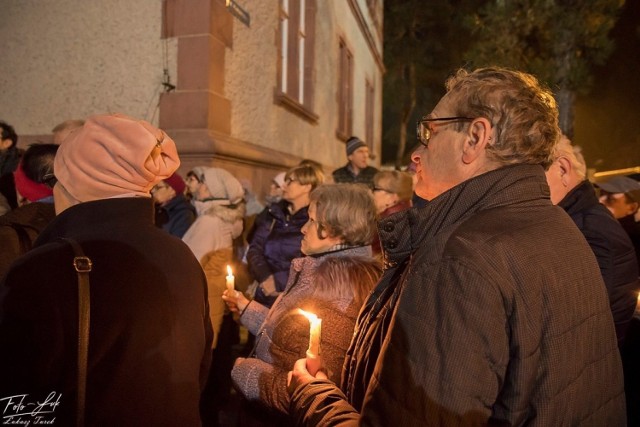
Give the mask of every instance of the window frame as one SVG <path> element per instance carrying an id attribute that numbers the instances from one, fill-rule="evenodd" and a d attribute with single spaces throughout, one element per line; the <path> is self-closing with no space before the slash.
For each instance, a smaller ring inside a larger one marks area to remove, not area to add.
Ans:
<path id="1" fill-rule="evenodd" d="M 277 41 L 278 59 L 277 83 L 274 93 L 274 102 L 286 108 L 313 123 L 317 122 L 319 117 L 313 110 L 315 86 L 314 81 L 315 24 L 316 8 L 316 0 L 279 0 L 279 24 Z"/>

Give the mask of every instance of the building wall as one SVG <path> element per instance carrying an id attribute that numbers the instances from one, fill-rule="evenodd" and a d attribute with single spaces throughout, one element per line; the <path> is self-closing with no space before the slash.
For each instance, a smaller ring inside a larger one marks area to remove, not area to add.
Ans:
<path id="1" fill-rule="evenodd" d="M 372 0 L 317 1 L 314 76 L 315 94 L 313 108 L 319 119 L 314 124 L 274 101 L 277 80 L 278 18 L 279 0 L 236 0 L 250 14 L 251 22 L 248 27 L 230 14 L 221 0 L 3 0 L 0 30 L 2 66 L 0 70 L 0 118 L 12 124 L 21 137 L 19 144 L 48 140 L 51 129 L 63 120 L 108 112 L 120 112 L 147 120 L 163 128 L 176 141 L 182 161 L 180 172 L 184 174 L 195 165 L 217 165 L 254 184 L 254 190 L 259 194 L 266 192 L 271 178 L 278 172 L 295 165 L 303 158 L 311 158 L 324 164 L 327 174 L 345 163 L 344 142 L 337 137 L 338 37 L 345 38 L 354 56 L 354 109 L 353 134 L 365 138 L 365 78 L 374 84 L 376 97 L 373 165 L 379 164 L 380 148 L 382 85 L 382 35 L 373 27 L 368 5 Z M 169 93 L 164 91 L 165 68 L 175 89 Z"/>
<path id="2" fill-rule="evenodd" d="M 364 139 L 365 135 L 365 79 L 369 79 L 375 86 L 380 107 L 382 87 L 382 71 L 377 65 L 347 1 L 327 1 L 318 0 L 316 20 L 315 91 L 313 111 L 319 116 L 317 124 L 305 120 L 281 105 L 273 104 L 277 79 L 278 0 L 249 0 L 240 3 L 251 15 L 251 27 L 246 26 L 238 22 L 234 23 L 233 47 L 228 48 L 225 72 L 226 94 L 232 102 L 231 136 L 277 150 L 290 153 L 302 158 L 312 158 L 326 165 L 328 171 L 345 163 L 345 143 L 336 137 L 337 121 L 337 105 L 339 37 L 345 38 L 354 55 L 354 114 L 353 133 Z M 374 146 L 374 153 L 380 155 L 380 109 L 378 107 Z M 366 5 L 363 1 L 360 6 L 364 15 L 367 11 Z"/>
<path id="3" fill-rule="evenodd" d="M 163 51 L 168 48 L 168 67 L 175 77 L 175 42 L 161 40 L 162 0 L 81 0 L 3 0 L 1 5 L 0 34 L 0 55 L 2 62 L 0 69 L 0 118 L 12 124 L 21 137 L 20 146 L 35 139 L 45 140 L 55 125 L 69 118 L 79 118 L 98 113 L 119 112 L 146 119 L 157 124 L 158 116 L 156 109 L 165 65 Z"/>

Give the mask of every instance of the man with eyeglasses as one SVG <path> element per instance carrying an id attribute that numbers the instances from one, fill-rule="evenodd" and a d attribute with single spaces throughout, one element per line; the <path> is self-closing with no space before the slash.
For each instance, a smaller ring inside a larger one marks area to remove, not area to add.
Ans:
<path id="1" fill-rule="evenodd" d="M 346 360 L 340 389 L 320 373 L 313 377 L 306 371 L 304 358 L 297 362 L 291 375 L 292 414 L 299 424 L 380 425 L 421 426 L 440 425 L 481 425 L 540 426 L 585 424 L 615 426 L 626 425 L 622 370 L 607 294 L 593 253 L 578 229 L 562 209 L 551 204 L 544 172 L 551 162 L 552 152 L 560 134 L 557 106 L 550 92 L 542 88 L 533 76 L 500 68 L 487 68 L 469 72 L 461 70 L 447 81 L 448 92 L 418 126 L 419 148 L 411 155 L 419 176 L 415 192 L 428 203 L 381 220 L 379 229 L 387 270 L 361 312 Z"/>

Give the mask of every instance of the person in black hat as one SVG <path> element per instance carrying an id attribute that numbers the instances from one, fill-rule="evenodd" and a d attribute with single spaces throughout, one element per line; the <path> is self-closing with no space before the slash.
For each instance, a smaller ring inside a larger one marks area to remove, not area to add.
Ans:
<path id="1" fill-rule="evenodd" d="M 640 182 L 625 176 L 620 176 L 603 183 L 597 184 L 601 191 L 600 198 L 600 202 L 606 206 L 620 223 L 630 237 L 635 249 L 638 263 L 640 266 L 640 224 L 638 216 L 640 205 Z"/>
<path id="2" fill-rule="evenodd" d="M 373 186 L 373 177 L 378 171 L 375 167 L 368 166 L 369 154 L 369 149 L 366 143 L 357 137 L 353 136 L 346 141 L 346 151 L 348 162 L 344 167 L 335 170 L 332 175 L 335 183 L 362 183 L 368 185 L 371 189 Z"/>

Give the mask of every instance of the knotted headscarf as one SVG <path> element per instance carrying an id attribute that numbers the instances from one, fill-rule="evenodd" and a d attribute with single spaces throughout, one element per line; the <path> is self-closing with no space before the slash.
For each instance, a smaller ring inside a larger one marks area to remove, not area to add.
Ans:
<path id="1" fill-rule="evenodd" d="M 69 194 L 81 202 L 103 199 L 112 197 L 133 196 L 149 197 L 149 191 L 156 183 L 171 176 L 180 164 L 175 143 L 166 133 L 147 122 L 118 114 L 113 115 L 98 115 L 88 118 L 83 126 L 72 133 L 63 141 L 55 156 L 54 173 L 59 182 L 65 187 Z"/>

